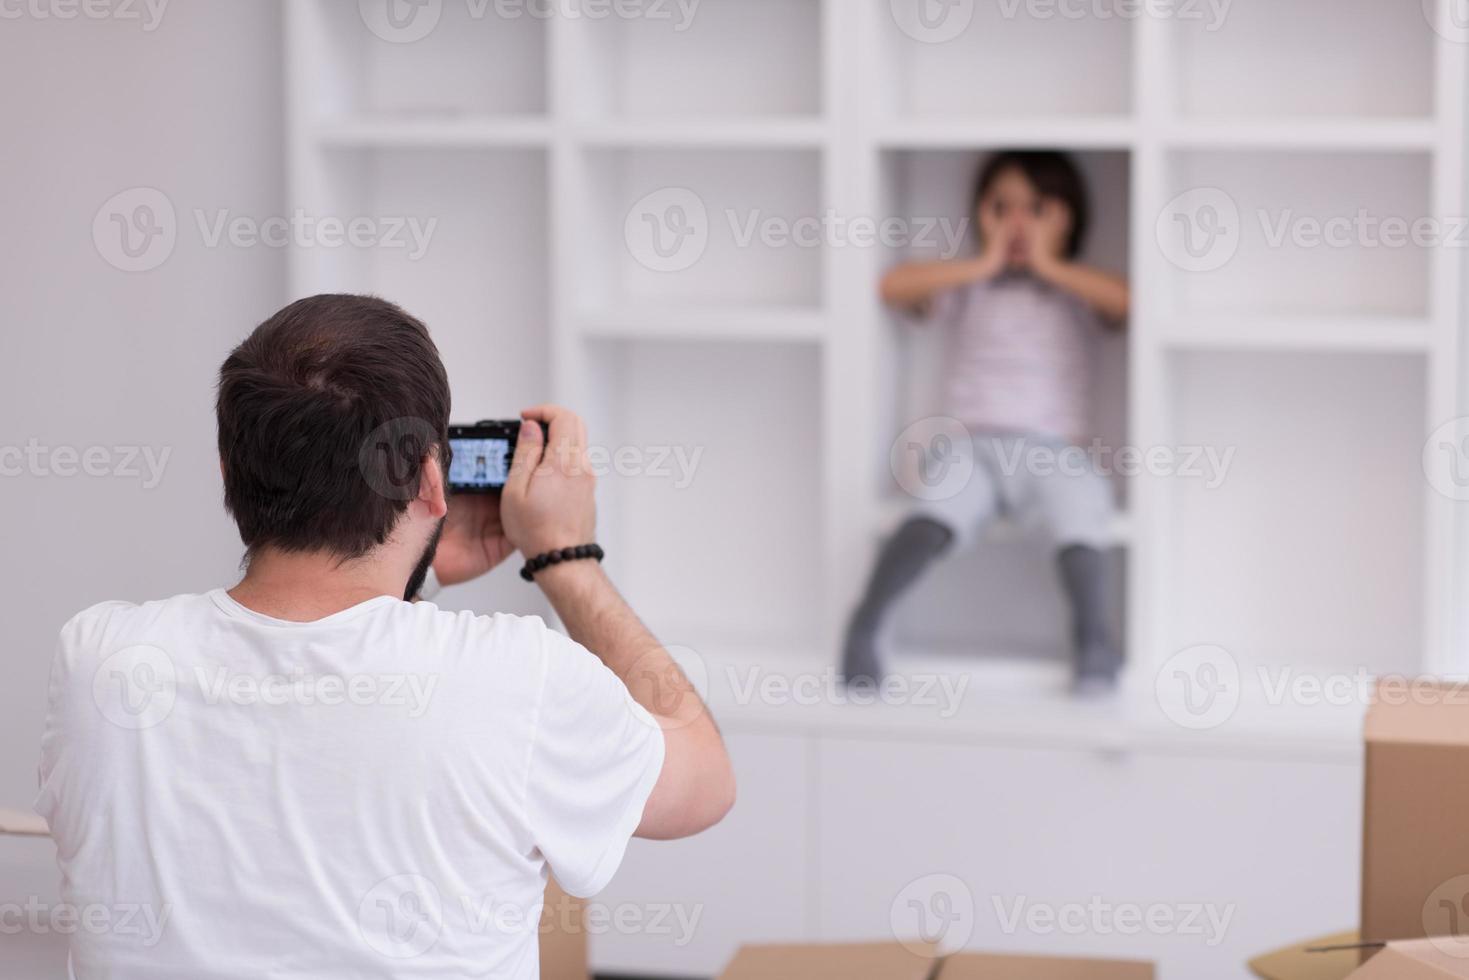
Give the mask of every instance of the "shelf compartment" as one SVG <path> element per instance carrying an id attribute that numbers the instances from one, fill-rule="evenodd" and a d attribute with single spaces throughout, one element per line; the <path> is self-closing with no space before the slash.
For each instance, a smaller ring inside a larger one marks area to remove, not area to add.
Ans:
<path id="1" fill-rule="evenodd" d="M 822 112 L 822 0 L 702 0 L 686 18 L 679 4 L 667 4 L 667 16 L 654 16 L 655 7 L 646 6 L 645 16 L 586 18 L 565 23 L 585 81 L 576 91 L 573 113 L 579 119 L 653 120 L 698 122 L 716 118 L 819 116 Z"/>
<path id="2" fill-rule="evenodd" d="M 821 455 L 812 448 L 821 445 L 821 353 L 819 344 L 597 340 L 589 343 L 592 380 L 587 408 L 590 441 L 614 460 L 619 449 L 650 463 L 662 449 L 682 450 L 685 462 L 694 461 L 691 479 L 679 479 L 676 458 L 666 464 L 676 471 L 671 477 L 637 472 L 639 466 L 599 474 L 599 494 L 605 510 L 610 569 L 636 609 L 664 641 L 698 649 L 722 639 L 814 642 L 822 593 Z"/>
<path id="3" fill-rule="evenodd" d="M 1212 490 L 1197 480 L 1170 483 L 1171 532 L 1164 543 L 1171 598 L 1164 613 L 1167 654 L 1204 642 L 1229 650 L 1253 684 L 1261 667 L 1272 670 L 1415 673 L 1421 668 L 1423 552 L 1426 489 L 1420 464 L 1426 401 L 1425 359 L 1407 354 L 1190 352 L 1169 355 L 1173 444 L 1235 451 L 1225 476 Z"/>
<path id="4" fill-rule="evenodd" d="M 1173 153 L 1168 157 L 1165 208 L 1153 230 L 1164 260 L 1159 267 L 1170 279 L 1164 290 L 1164 313 L 1175 323 L 1190 323 L 1224 315 L 1375 317 L 1421 317 L 1426 314 L 1431 249 L 1398 234 L 1398 225 L 1411 232 L 1413 222 L 1430 218 L 1431 154 L 1411 152 L 1338 153 L 1199 150 Z"/>
<path id="5" fill-rule="evenodd" d="M 305 91 L 311 102 L 308 119 L 318 120 L 381 115 L 423 119 L 479 118 L 486 116 L 539 116 L 547 113 L 547 51 L 548 17 L 536 15 L 533 4 L 524 6 L 448 2 L 416 5 L 342 3 L 337 0 L 306 0 L 293 12 L 304 39 L 314 42 L 303 71 L 314 76 Z M 389 20 L 389 13 L 406 9 L 408 17 Z"/>
<path id="6" fill-rule="evenodd" d="M 868 16 L 876 19 L 872 33 L 879 48 L 870 71 L 863 72 L 869 84 L 864 96 L 882 118 L 898 120 L 971 116 L 995 121 L 1036 117 L 1113 117 L 1131 114 L 1133 19 L 1125 17 L 1071 16 L 1036 17 L 1028 15 L 1025 6 L 997 3 L 947 4 L 936 23 L 926 0 L 886 0 L 868 5 Z"/>
<path id="7" fill-rule="evenodd" d="M 577 157 L 588 197 L 581 206 L 583 235 L 576 241 L 578 275 L 570 300 L 573 311 L 584 313 L 621 309 L 670 310 L 717 308 L 732 312 L 821 311 L 823 289 L 823 240 L 795 239 L 781 234 L 822 216 L 821 155 L 817 151 L 605 148 L 586 150 Z"/>
<path id="8" fill-rule="evenodd" d="M 332 200 L 305 206 L 308 213 L 339 217 L 412 220 L 429 233 L 427 247 L 415 258 L 413 249 L 360 248 L 304 249 L 296 256 L 298 288 L 304 292 L 370 292 L 396 302 L 428 325 L 448 367 L 455 411 L 463 417 L 514 417 L 521 408 L 547 400 L 549 346 L 543 326 L 548 315 L 548 201 L 546 153 L 539 150 L 504 150 L 361 148 L 332 150 L 326 156 Z M 493 368 L 514 354 L 514 370 Z"/>
<path id="9" fill-rule="evenodd" d="M 1207 18 L 1175 18 L 1170 24 L 1176 86 L 1175 108 L 1182 117 L 1248 116 L 1301 118 L 1424 117 L 1432 116 L 1436 40 L 1420 3 L 1382 3 L 1377 0 L 1293 0 L 1289 3 L 1249 0 L 1227 6 L 1222 24 Z"/>

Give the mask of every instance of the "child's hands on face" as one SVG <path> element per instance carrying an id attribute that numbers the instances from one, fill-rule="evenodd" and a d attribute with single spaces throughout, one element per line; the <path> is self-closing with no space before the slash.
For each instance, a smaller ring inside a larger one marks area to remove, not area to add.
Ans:
<path id="1" fill-rule="evenodd" d="M 985 206 L 980 209 L 978 215 L 981 235 L 982 249 L 979 261 L 985 278 L 996 276 L 1012 265 L 1017 239 L 1015 225 L 1004 220 L 997 206 Z"/>
<path id="2" fill-rule="evenodd" d="M 1025 259 L 1027 265 L 1035 271 L 1051 267 L 1062 261 L 1071 225 L 1071 215 L 1065 204 L 1053 198 L 1045 198 L 1040 201 L 1036 214 L 1027 217 L 1025 235 L 1026 248 Z"/>

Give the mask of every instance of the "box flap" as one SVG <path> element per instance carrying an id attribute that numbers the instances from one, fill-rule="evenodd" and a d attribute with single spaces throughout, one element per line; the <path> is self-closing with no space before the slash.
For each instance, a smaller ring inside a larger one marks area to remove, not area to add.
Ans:
<path id="1" fill-rule="evenodd" d="M 1359 942 L 1359 935 L 1355 930 L 1318 938 L 1268 953 L 1250 961 L 1249 967 L 1260 980 L 1345 980 L 1361 963 L 1359 951 L 1352 947 Z M 1346 947 L 1329 952 L 1307 952 L 1320 947 Z"/>
<path id="2" fill-rule="evenodd" d="M 718 980 L 929 980 L 936 966 L 935 951 L 914 945 L 913 950 L 900 943 L 874 943 L 870 944 L 802 944 L 747 946 L 741 948 Z"/>
<path id="3" fill-rule="evenodd" d="M 0 834 L 6 834 L 30 836 L 49 836 L 49 829 L 45 820 L 35 813 L 24 810 L 8 808 L 0 808 Z"/>
<path id="4" fill-rule="evenodd" d="M 1365 734 L 1368 742 L 1434 744 L 1469 746 L 1469 684 L 1449 682 L 1433 683 L 1414 679 L 1410 685 L 1400 681 L 1384 680 L 1378 683 L 1376 695 L 1366 715 Z"/>
<path id="5" fill-rule="evenodd" d="M 945 960 L 938 973 L 938 980 L 1154 980 L 1154 967 L 1150 963 L 1134 961 L 977 954 L 956 954 Z"/>
<path id="6" fill-rule="evenodd" d="M 1350 975 L 1350 980 L 1462 980 L 1469 977 L 1469 957 L 1454 956 L 1433 940 L 1415 940 L 1391 943 Z"/>

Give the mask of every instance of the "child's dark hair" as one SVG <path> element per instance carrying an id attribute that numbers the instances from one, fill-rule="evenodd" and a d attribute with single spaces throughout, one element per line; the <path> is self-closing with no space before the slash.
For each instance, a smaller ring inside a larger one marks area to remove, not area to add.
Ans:
<path id="1" fill-rule="evenodd" d="M 1000 175 L 1009 168 L 1017 168 L 1034 185 L 1041 197 L 1058 199 L 1070 209 L 1073 224 L 1065 248 L 1066 258 L 1075 258 L 1080 251 L 1089 225 L 1089 202 L 1084 180 L 1070 155 L 1062 152 L 1039 150 L 1009 150 L 996 153 L 988 158 L 977 175 L 969 215 L 977 214 L 980 203 Z"/>

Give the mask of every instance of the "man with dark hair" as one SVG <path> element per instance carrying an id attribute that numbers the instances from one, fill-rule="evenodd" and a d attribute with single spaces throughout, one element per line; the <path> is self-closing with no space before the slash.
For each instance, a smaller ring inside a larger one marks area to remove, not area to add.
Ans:
<path id="1" fill-rule="evenodd" d="M 394 305 L 371 297 L 328 295 L 297 301 L 259 326 L 223 363 L 216 406 L 224 497 L 246 547 L 246 574 L 235 587 L 147 603 L 102 602 L 64 626 L 50 681 L 37 810 L 50 821 L 64 876 L 64 901 L 77 908 L 136 909 L 134 929 L 79 929 L 71 938 L 71 969 L 77 979 L 536 977 L 538 909 L 548 870 L 575 896 L 600 891 L 619 865 L 629 836 L 676 839 L 718 822 L 733 803 L 734 779 L 717 727 L 675 663 L 626 605 L 596 563 L 594 495 L 582 421 L 554 405 L 528 409 L 503 495 L 446 497 L 450 396 L 444 367 L 424 325 Z M 452 613 L 415 600 L 427 576 L 452 585 L 485 573 L 519 550 L 572 638 L 531 617 Z"/>

